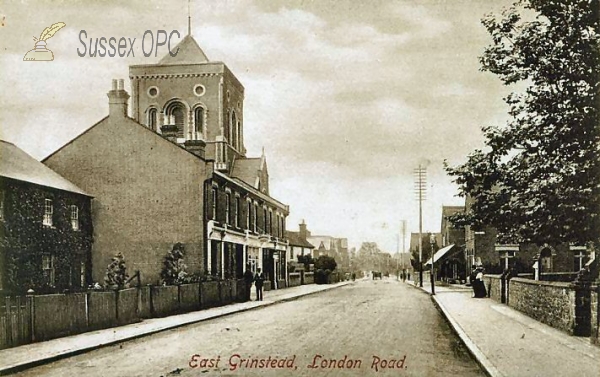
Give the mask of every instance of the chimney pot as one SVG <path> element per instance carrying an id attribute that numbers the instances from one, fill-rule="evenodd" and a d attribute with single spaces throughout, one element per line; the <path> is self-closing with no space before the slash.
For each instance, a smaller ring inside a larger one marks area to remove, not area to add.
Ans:
<path id="1" fill-rule="evenodd" d="M 115 91 L 117 90 L 117 81 L 118 80 L 114 79 L 112 81 L 112 90 Z"/>
<path id="2" fill-rule="evenodd" d="M 124 90 L 124 79 L 119 79 L 118 82 L 118 88 L 116 89 L 120 90 Z"/>

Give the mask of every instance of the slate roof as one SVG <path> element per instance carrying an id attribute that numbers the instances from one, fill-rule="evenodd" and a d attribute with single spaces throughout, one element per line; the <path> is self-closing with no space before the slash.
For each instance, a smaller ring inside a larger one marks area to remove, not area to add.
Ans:
<path id="1" fill-rule="evenodd" d="M 286 238 L 287 238 L 290 245 L 291 246 L 299 246 L 301 247 L 313 249 L 315 247 L 305 239 L 301 238 L 299 232 L 290 231 L 286 231 Z"/>
<path id="2" fill-rule="evenodd" d="M 172 56 L 168 53 L 159 61 L 158 65 L 185 64 L 199 64 L 208 63 L 209 61 L 206 55 L 195 40 L 191 35 L 186 35 L 176 46 L 171 48 L 172 52 L 178 51 L 176 55 Z"/>
<path id="3" fill-rule="evenodd" d="M 0 139 L 0 176 L 43 186 L 70 192 L 85 195 L 91 197 L 90 195 L 37 160 L 13 144 Z"/>
<path id="4" fill-rule="evenodd" d="M 232 177 L 237 178 L 241 180 L 255 188 L 256 188 L 257 178 L 259 177 L 259 173 L 261 169 L 262 158 L 239 158 L 235 160 L 231 174 Z"/>

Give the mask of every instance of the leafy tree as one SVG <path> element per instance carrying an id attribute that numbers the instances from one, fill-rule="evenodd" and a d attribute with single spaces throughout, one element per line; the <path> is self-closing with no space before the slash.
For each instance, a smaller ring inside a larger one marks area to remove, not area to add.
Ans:
<path id="1" fill-rule="evenodd" d="M 186 270 L 187 267 L 184 263 L 184 246 L 180 243 L 176 243 L 173 247 L 167 254 L 163 262 L 163 268 L 161 272 L 161 277 L 164 283 L 168 285 L 183 284 L 186 280 L 187 275 Z"/>
<path id="2" fill-rule="evenodd" d="M 327 270 L 332 271 L 336 269 L 337 265 L 337 263 L 334 258 L 326 255 L 322 255 L 317 258 L 315 262 L 315 268 L 318 269 Z"/>
<path id="3" fill-rule="evenodd" d="M 106 287 L 115 287 L 118 289 L 124 288 L 129 277 L 126 270 L 127 270 L 124 257 L 122 253 L 117 253 L 112 259 L 110 263 L 107 268 L 106 273 L 104 280 Z"/>
<path id="4" fill-rule="evenodd" d="M 526 90 L 517 90 L 504 99 L 509 107 L 510 119 L 504 127 L 483 127 L 487 148 L 470 153 L 466 163 L 456 167 L 445 167 L 460 189 L 460 194 L 472 201 L 471 211 L 464 215 L 455 215 L 452 219 L 456 225 L 493 226 L 498 230 L 500 241 L 544 243 L 573 242 L 579 244 L 598 240 L 600 225 L 600 148 L 599 92 L 600 32 L 599 0 L 520 0 L 504 11 L 500 18 L 490 14 L 481 21 L 492 38 L 492 44 L 486 48 L 481 58 L 482 70 L 496 74 L 505 85 L 517 84 Z"/>
<path id="5" fill-rule="evenodd" d="M 314 258 L 309 254 L 305 254 L 307 255 L 298 255 L 297 260 L 298 258 L 298 262 L 304 264 L 306 272 L 307 271 L 309 271 L 309 267 L 312 263 L 314 266 L 315 262 Z"/>

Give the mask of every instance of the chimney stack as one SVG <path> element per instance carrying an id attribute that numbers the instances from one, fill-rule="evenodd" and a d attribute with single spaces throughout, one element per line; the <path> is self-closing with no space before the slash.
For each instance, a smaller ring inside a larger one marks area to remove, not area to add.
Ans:
<path id="1" fill-rule="evenodd" d="M 128 117 L 128 100 L 130 96 L 124 89 L 124 80 L 122 79 L 117 80 L 113 78 L 112 83 L 112 87 L 107 95 L 109 99 L 109 116 L 113 117 Z"/>
<path id="2" fill-rule="evenodd" d="M 309 235 L 310 236 L 309 232 L 307 230 L 307 226 L 304 220 L 304 218 L 301 223 L 299 225 L 299 234 L 302 239 L 306 239 Z"/>
<path id="3" fill-rule="evenodd" d="M 174 143 L 177 143 L 177 130 L 178 132 L 177 125 L 172 124 L 174 125 L 165 125 L 161 127 L 161 133 L 164 138 Z"/>

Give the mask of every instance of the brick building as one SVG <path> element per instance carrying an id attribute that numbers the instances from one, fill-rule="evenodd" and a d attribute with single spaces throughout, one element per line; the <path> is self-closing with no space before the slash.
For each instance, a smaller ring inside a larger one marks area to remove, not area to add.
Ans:
<path id="1" fill-rule="evenodd" d="M 466 258 L 468 268 L 476 264 L 482 264 L 488 273 L 500 273 L 508 267 L 513 268 L 517 273 L 529 275 L 534 278 L 535 269 L 534 264 L 538 268 L 538 272 L 542 274 L 565 273 L 565 279 L 569 280 L 569 273 L 578 272 L 590 258 L 589 253 L 584 247 L 564 244 L 554 245 L 538 245 L 527 243 L 497 243 L 497 230 L 492 227 L 485 227 L 478 229 L 466 225 L 465 230 Z M 473 204 L 473 198 L 467 197 L 465 202 L 467 213 Z"/>
<path id="2" fill-rule="evenodd" d="M 142 271 L 143 282 L 157 282 L 163 258 L 174 242 L 185 244 L 188 272 L 227 278 L 241 277 L 248 263 L 254 268 L 262 267 L 275 288 L 285 277 L 285 221 L 290 207 L 269 196 L 269 177 L 265 155 L 252 159 L 246 156 L 243 134 L 243 110 L 244 88 L 223 62 L 210 62 L 192 36 L 188 35 L 172 50 L 180 52 L 174 57 L 168 54 L 156 64 L 130 66 L 132 118 L 128 116 L 129 94 L 124 92 L 122 80 L 109 92 L 109 116 L 45 160 L 46 164 L 93 193 L 99 203 L 95 216 L 97 243 L 93 246 L 98 265 L 94 275 L 99 277 L 112 255 L 117 251 L 123 251 L 130 269 Z"/>
<path id="3" fill-rule="evenodd" d="M 286 234 L 288 242 L 288 248 L 287 257 L 288 261 L 293 262 L 298 262 L 298 256 L 311 255 L 312 257 L 313 250 L 315 247 L 309 241 L 308 243 L 307 237 L 310 233 L 307 229 L 306 223 L 302 220 L 301 224 L 299 224 L 299 232 L 291 231 L 286 231 Z"/>
<path id="4" fill-rule="evenodd" d="M 0 291 L 6 293 L 21 293 L 33 288 L 37 293 L 78 289 L 86 287 L 91 283 L 91 255 L 92 241 L 91 196 L 11 143 L 0 141 L 0 234 Z"/>

